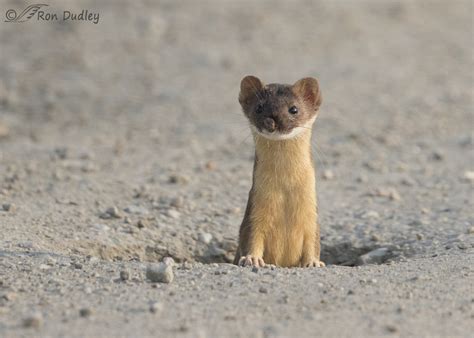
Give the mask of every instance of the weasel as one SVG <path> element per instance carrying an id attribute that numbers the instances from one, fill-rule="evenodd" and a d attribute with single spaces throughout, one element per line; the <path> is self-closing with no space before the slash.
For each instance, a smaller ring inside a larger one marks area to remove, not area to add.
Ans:
<path id="1" fill-rule="evenodd" d="M 238 248 L 234 261 L 234 265 L 263 267 L 266 263 L 284 267 L 320 267 L 325 265 L 320 259 L 320 233 L 317 206 L 315 173 L 311 150 L 312 127 L 322 101 L 318 81 L 313 78 L 303 78 L 292 85 L 278 84 L 265 85 L 257 77 L 247 76 L 242 79 L 240 87 L 239 102 L 246 117 L 249 121 L 255 144 L 255 155 L 253 173 L 253 183 L 250 191 L 244 218 L 240 227 Z"/>

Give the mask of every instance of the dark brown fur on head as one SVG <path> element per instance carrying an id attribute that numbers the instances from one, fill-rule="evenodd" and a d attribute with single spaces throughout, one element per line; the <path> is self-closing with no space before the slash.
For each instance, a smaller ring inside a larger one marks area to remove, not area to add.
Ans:
<path id="1" fill-rule="evenodd" d="M 272 84 L 264 85 L 257 77 L 251 76 L 247 76 L 242 79 L 239 97 L 239 101 L 242 107 L 244 113 L 251 123 L 260 132 L 286 134 L 290 133 L 295 127 L 303 127 L 316 116 L 318 110 L 321 103 L 321 96 L 318 81 L 313 78 L 303 78 L 292 85 L 280 84 Z"/>

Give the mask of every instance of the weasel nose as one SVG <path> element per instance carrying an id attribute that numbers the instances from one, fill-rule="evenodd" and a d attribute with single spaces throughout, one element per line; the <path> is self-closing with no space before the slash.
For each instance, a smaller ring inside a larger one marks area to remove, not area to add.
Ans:
<path id="1" fill-rule="evenodd" d="M 275 121 L 273 118 L 266 118 L 263 120 L 263 124 L 266 130 L 270 131 L 268 132 L 272 132 L 274 131 L 276 126 Z"/>

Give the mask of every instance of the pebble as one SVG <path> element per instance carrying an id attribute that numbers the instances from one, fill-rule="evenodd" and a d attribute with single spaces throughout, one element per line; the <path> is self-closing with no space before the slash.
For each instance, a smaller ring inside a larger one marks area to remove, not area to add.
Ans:
<path id="1" fill-rule="evenodd" d="M 1 298 L 2 298 L 7 301 L 13 301 L 17 298 L 17 294 L 14 292 L 7 292 L 9 293 L 3 294 Z"/>
<path id="2" fill-rule="evenodd" d="M 371 195 L 382 197 L 387 197 L 391 200 L 397 201 L 401 199 L 401 197 L 397 190 L 394 188 L 380 188 L 376 189 L 375 193 Z"/>
<path id="3" fill-rule="evenodd" d="M 163 263 L 158 263 L 160 264 L 152 264 L 147 267 L 146 274 L 147 279 L 148 279 L 153 282 L 166 283 L 170 283 L 174 280 L 173 270 L 171 266 Z"/>
<path id="4" fill-rule="evenodd" d="M 322 178 L 325 180 L 330 180 L 334 179 L 335 175 L 334 174 L 331 170 L 327 169 L 325 170 L 324 170 L 322 174 Z"/>
<path id="5" fill-rule="evenodd" d="M 378 242 L 382 241 L 382 237 L 380 235 L 376 234 L 372 234 L 371 239 L 372 240 L 376 242 Z"/>
<path id="6" fill-rule="evenodd" d="M 171 206 L 178 209 L 183 207 L 184 205 L 184 198 L 181 196 L 174 198 L 170 201 L 170 206 Z"/>
<path id="7" fill-rule="evenodd" d="M 213 237 L 212 234 L 204 232 L 205 233 L 199 233 L 198 237 L 199 241 L 204 242 L 202 243 L 208 244 L 212 241 Z"/>
<path id="8" fill-rule="evenodd" d="M 81 263 L 75 262 L 73 265 L 75 269 L 82 269 L 83 267 L 83 265 Z"/>
<path id="9" fill-rule="evenodd" d="M 120 280 L 125 281 L 129 280 L 130 279 L 130 275 L 129 271 L 125 270 L 121 270 L 119 276 L 120 276 Z"/>
<path id="10" fill-rule="evenodd" d="M 149 226 L 149 222 L 148 221 L 144 219 L 139 219 L 137 223 L 137 227 L 141 229 Z"/>
<path id="11" fill-rule="evenodd" d="M 367 211 L 361 214 L 360 217 L 363 219 L 376 219 L 380 218 L 380 217 L 379 213 L 373 210 L 369 210 L 371 211 Z"/>
<path id="12" fill-rule="evenodd" d="M 6 203 L 2 205 L 2 209 L 7 212 L 12 212 L 16 211 L 16 205 L 11 203 Z"/>
<path id="13" fill-rule="evenodd" d="M 474 226 L 472 227 L 467 230 L 467 234 L 474 234 Z"/>
<path id="14" fill-rule="evenodd" d="M 356 263 L 357 265 L 376 264 L 380 264 L 384 262 L 388 257 L 390 254 L 390 252 L 388 248 L 383 247 L 371 251 L 359 257 Z"/>
<path id="15" fill-rule="evenodd" d="M 79 310 L 79 315 L 84 318 L 90 317 L 91 316 L 93 312 L 91 308 L 83 308 Z"/>
<path id="16" fill-rule="evenodd" d="M 474 171 L 465 171 L 463 178 L 467 181 L 472 182 L 470 183 L 474 183 Z"/>
<path id="17" fill-rule="evenodd" d="M 414 186 L 416 183 L 416 181 L 410 177 L 405 177 L 403 178 L 402 178 L 400 182 L 402 185 L 409 186 Z"/>
<path id="18" fill-rule="evenodd" d="M 424 238 L 422 234 L 418 233 L 416 235 L 417 240 L 422 240 Z"/>
<path id="19" fill-rule="evenodd" d="M 206 161 L 205 168 L 210 171 L 211 171 L 215 170 L 217 166 L 215 162 L 213 161 L 208 161 L 207 163 Z"/>
<path id="20" fill-rule="evenodd" d="M 258 267 L 254 266 L 252 268 L 252 272 L 257 273 L 258 273 L 259 269 Z"/>
<path id="21" fill-rule="evenodd" d="M 100 232 L 106 232 L 111 229 L 109 228 L 111 227 L 106 226 L 108 225 L 102 224 L 95 224 L 94 223 L 93 228 Z"/>
<path id="22" fill-rule="evenodd" d="M 104 219 L 115 218 L 122 218 L 122 215 L 119 210 L 116 206 L 112 206 L 112 207 L 107 208 L 105 212 L 100 215 L 100 217 Z"/>
<path id="23" fill-rule="evenodd" d="M 163 259 L 163 263 L 168 266 L 173 266 L 175 265 L 175 261 L 174 260 L 172 257 L 164 257 Z"/>
<path id="24" fill-rule="evenodd" d="M 40 264 L 39 267 L 40 270 L 47 270 L 51 269 L 51 266 L 46 264 Z"/>
<path id="25" fill-rule="evenodd" d="M 36 313 L 24 318 L 23 322 L 23 326 L 27 328 L 38 328 L 42 326 L 43 324 L 43 318 L 41 314 L 40 313 Z"/>
<path id="26" fill-rule="evenodd" d="M 7 125 L 1 122 L 0 123 L 0 139 L 2 138 L 6 138 L 9 134 L 10 133 L 9 129 Z"/>
<path id="27" fill-rule="evenodd" d="M 149 311 L 152 313 L 160 313 L 163 309 L 163 304 L 159 302 L 152 302 L 149 307 Z"/>
<path id="28" fill-rule="evenodd" d="M 394 333 L 398 331 L 398 328 L 396 326 L 392 325 L 386 325 L 387 332 L 388 331 L 392 333 Z"/>
<path id="29" fill-rule="evenodd" d="M 173 209 L 168 209 L 166 213 L 167 216 L 173 218 L 173 219 L 177 219 L 180 218 L 181 214 L 177 210 Z"/>
<path id="30" fill-rule="evenodd" d="M 440 152 L 438 151 L 434 151 L 431 156 L 432 159 L 436 161 L 442 161 L 444 159 L 444 155 Z"/>
<path id="31" fill-rule="evenodd" d="M 146 208 L 142 206 L 136 205 L 130 205 L 124 209 L 124 211 L 130 214 L 143 215 L 147 215 L 149 214 L 149 210 Z"/>
<path id="32" fill-rule="evenodd" d="M 185 184 L 189 182 L 189 177 L 182 175 L 172 174 L 174 175 L 170 175 L 168 181 L 169 183 L 178 184 Z"/>
<path id="33" fill-rule="evenodd" d="M 268 292 L 268 290 L 264 287 L 260 287 L 259 290 L 260 294 L 261 293 L 267 294 Z"/>

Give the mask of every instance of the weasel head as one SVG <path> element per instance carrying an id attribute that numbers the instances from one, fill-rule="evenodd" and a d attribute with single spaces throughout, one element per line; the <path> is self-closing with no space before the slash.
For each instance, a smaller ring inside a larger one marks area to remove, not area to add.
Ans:
<path id="1" fill-rule="evenodd" d="M 264 85 L 257 77 L 251 76 L 247 76 L 242 79 L 240 88 L 239 101 L 242 107 L 244 113 L 250 122 L 252 130 L 256 133 L 268 139 L 275 140 L 291 139 L 312 128 L 322 101 L 319 85 L 317 80 L 313 78 L 303 78 L 292 85 L 280 84 L 272 84 Z"/>

